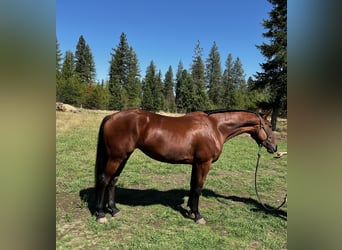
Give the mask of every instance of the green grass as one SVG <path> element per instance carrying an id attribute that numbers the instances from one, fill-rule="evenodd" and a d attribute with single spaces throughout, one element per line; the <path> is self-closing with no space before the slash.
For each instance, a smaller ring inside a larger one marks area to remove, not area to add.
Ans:
<path id="1" fill-rule="evenodd" d="M 117 206 L 122 210 L 122 216 L 105 224 L 97 224 L 89 209 L 93 204 L 94 167 L 98 127 L 105 114 L 85 111 L 78 114 L 56 112 L 56 249 L 287 249 L 287 218 L 259 211 L 254 189 L 254 174 L 258 147 L 248 135 L 241 135 L 226 143 L 220 159 L 213 164 L 204 186 L 203 194 L 200 198 L 200 211 L 208 223 L 204 226 L 198 225 L 191 220 L 183 217 L 177 206 L 186 207 L 190 179 L 191 165 L 173 165 L 154 161 L 138 150 L 133 153 L 121 175 L 117 185 Z M 286 192 L 287 157 L 276 159 L 263 149 L 258 178 L 259 193 L 265 203 L 275 207 L 281 202 Z M 279 151 L 286 151 L 287 141 L 283 138 L 278 144 Z M 287 212 L 286 204 L 282 211 Z"/>

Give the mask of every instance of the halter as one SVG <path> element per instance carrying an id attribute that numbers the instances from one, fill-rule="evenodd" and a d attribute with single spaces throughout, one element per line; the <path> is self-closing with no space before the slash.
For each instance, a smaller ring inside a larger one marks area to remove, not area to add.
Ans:
<path id="1" fill-rule="evenodd" d="M 255 176 L 254 180 L 256 196 L 257 196 L 259 202 L 264 209 L 268 211 L 272 211 L 279 210 L 287 201 L 287 193 L 285 196 L 283 201 L 278 207 L 274 208 L 270 208 L 265 205 L 264 204 L 261 200 L 258 192 L 257 183 L 257 174 L 259 166 L 260 156 L 261 158 L 261 153 L 262 143 L 259 143 L 258 146 L 259 147 L 257 160 L 255 172 Z M 269 135 L 265 129 L 262 123 L 262 119 L 260 115 L 258 113 L 254 113 L 259 117 L 260 123 L 260 130 L 263 129 L 266 134 L 267 138 L 266 140 L 269 139 Z"/>
<path id="2" fill-rule="evenodd" d="M 260 125 L 260 129 L 259 132 L 263 129 L 265 133 L 267 138 L 266 139 L 267 141 L 270 137 L 265 128 L 264 127 L 263 123 L 262 122 L 262 117 L 259 115 L 261 114 L 255 113 L 258 117 L 260 122 L 259 127 Z M 261 143 L 259 143 L 259 148 L 261 145 Z"/>

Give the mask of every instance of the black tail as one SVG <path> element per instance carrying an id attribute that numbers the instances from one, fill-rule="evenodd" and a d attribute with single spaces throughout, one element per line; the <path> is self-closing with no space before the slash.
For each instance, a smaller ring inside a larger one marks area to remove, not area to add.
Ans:
<path id="1" fill-rule="evenodd" d="M 109 115 L 103 119 L 99 129 L 98 138 L 97 150 L 95 168 L 95 187 L 97 187 L 99 183 L 103 180 L 103 175 L 107 160 L 107 156 L 105 146 L 103 133 L 104 131 L 104 127 L 105 123 L 109 120 L 111 116 Z"/>

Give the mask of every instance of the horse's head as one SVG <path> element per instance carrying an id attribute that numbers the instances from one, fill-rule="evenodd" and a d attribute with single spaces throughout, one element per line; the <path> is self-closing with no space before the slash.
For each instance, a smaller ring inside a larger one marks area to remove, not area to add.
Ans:
<path id="1" fill-rule="evenodd" d="M 273 133 L 271 124 L 267 119 L 267 118 L 273 110 L 269 110 L 269 111 L 263 114 L 259 115 L 260 123 L 255 133 L 251 134 L 255 141 L 260 145 L 264 146 L 267 150 L 269 153 L 273 153 L 277 151 L 277 146 L 274 134 Z"/>

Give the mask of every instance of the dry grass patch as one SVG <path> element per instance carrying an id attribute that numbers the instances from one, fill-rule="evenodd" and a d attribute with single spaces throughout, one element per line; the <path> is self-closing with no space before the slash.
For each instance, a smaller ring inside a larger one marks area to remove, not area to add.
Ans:
<path id="1" fill-rule="evenodd" d="M 67 133 L 65 132 L 71 131 L 75 129 L 86 128 L 94 128 L 98 129 L 99 126 L 102 120 L 106 115 L 114 113 L 111 111 L 95 111 L 83 110 L 80 112 L 75 113 L 71 112 L 61 112 L 57 111 L 56 114 L 56 134 Z"/>

